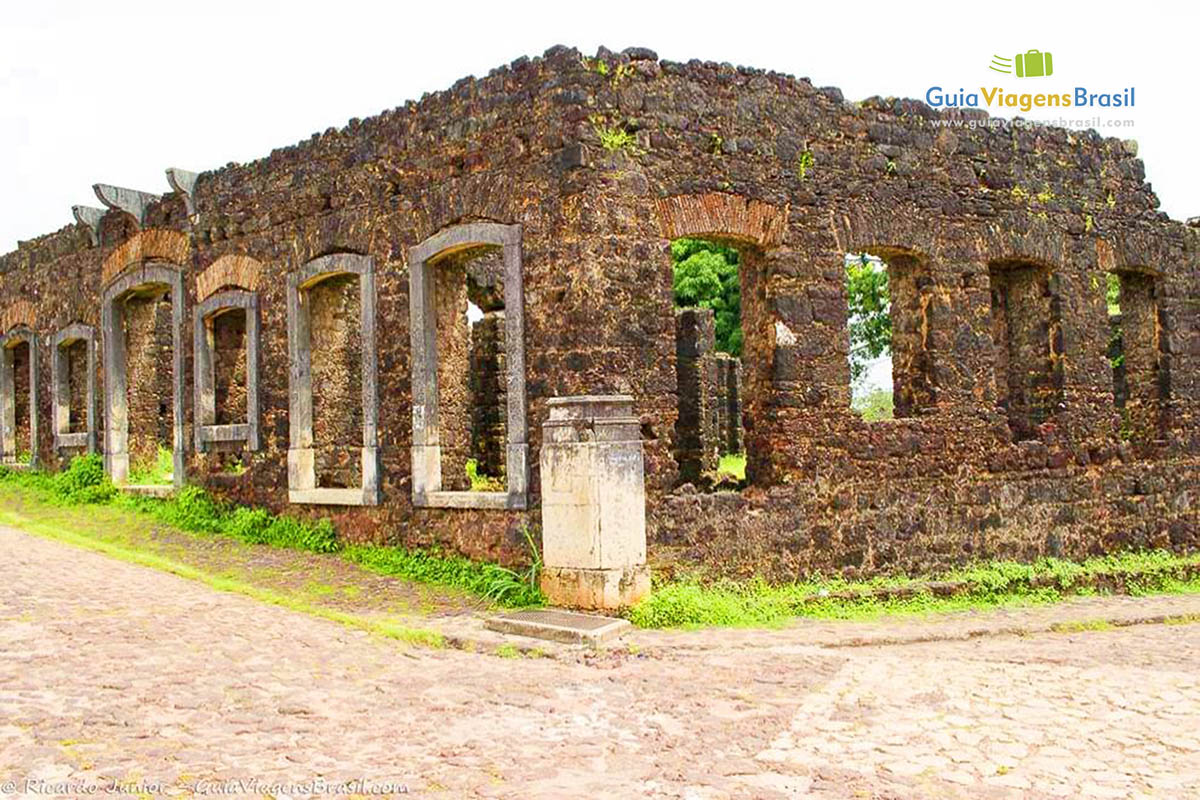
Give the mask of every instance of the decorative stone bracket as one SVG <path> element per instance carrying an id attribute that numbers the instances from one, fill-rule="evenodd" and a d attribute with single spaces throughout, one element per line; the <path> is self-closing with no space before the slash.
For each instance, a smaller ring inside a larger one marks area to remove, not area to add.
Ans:
<path id="1" fill-rule="evenodd" d="M 100 242 L 100 225 L 106 209 L 80 205 L 73 205 L 72 211 L 77 223 L 84 225 L 89 229 L 90 238 L 92 246 L 98 246 Z"/>
<path id="2" fill-rule="evenodd" d="M 189 219 L 194 219 L 197 213 L 194 201 L 194 190 L 199 174 L 177 168 L 169 168 L 165 171 L 167 180 L 173 190 L 182 194 Z"/>
<path id="3" fill-rule="evenodd" d="M 98 183 L 93 185 L 93 190 L 100 201 L 108 208 L 123 211 L 130 214 L 137 222 L 139 229 L 145 225 L 145 214 L 150 205 L 161 200 L 161 196 L 136 190 Z"/>

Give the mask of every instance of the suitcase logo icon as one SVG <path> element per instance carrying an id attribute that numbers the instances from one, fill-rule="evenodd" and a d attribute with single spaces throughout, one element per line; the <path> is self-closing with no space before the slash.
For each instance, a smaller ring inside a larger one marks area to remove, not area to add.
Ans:
<path id="1" fill-rule="evenodd" d="M 1045 77 L 1053 74 L 1053 62 L 1051 53 L 1032 49 L 1024 53 L 1019 53 L 1014 58 L 1010 58 L 994 55 L 990 67 L 993 71 L 1009 74 L 1015 73 L 1017 77 Z"/>

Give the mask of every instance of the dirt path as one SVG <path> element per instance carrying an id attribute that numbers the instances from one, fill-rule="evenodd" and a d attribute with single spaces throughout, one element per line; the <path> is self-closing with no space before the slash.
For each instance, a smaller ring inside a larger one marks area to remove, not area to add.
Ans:
<path id="1" fill-rule="evenodd" d="M 464 652 L 412 649 L 328 622 L 9 529 L 0 531 L 0 790 L 79 793 L 117 781 L 174 794 L 314 795 L 307 781 L 357 781 L 365 793 L 406 786 L 411 796 L 557 798 L 612 797 L 1151 797 L 1200 797 L 1200 624 L 1140 626 L 1113 630 L 838 649 L 797 643 L 793 632 L 729 635 L 728 646 L 656 647 L 654 657 L 615 651 L 578 660 L 506 659 Z"/>

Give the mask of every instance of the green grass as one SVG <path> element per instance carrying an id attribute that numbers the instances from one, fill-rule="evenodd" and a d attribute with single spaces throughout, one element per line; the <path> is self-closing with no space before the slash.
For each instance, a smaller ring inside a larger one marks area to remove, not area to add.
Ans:
<path id="1" fill-rule="evenodd" d="M 540 552 L 529 531 L 524 531 L 532 565 L 521 573 L 496 565 L 436 551 L 377 546 L 343 546 L 329 520 L 302 520 L 256 508 L 230 505 L 215 500 L 198 487 L 186 486 L 166 499 L 118 492 L 104 472 L 100 456 L 77 456 L 65 471 L 52 475 L 37 471 L 18 471 L 0 468 L 0 487 L 11 486 L 28 490 L 47 503 L 68 506 L 104 506 L 138 515 L 144 521 L 156 521 L 189 533 L 224 536 L 252 545 L 266 545 L 318 553 L 338 553 L 348 561 L 376 573 L 463 590 L 505 607 L 519 607 L 543 604 L 544 598 L 537 584 L 541 566 Z"/>
<path id="2" fill-rule="evenodd" d="M 173 481 L 173 452 L 168 448 L 159 446 L 155 457 L 151 460 L 139 463 L 131 464 L 128 475 L 128 483 L 135 485 L 171 485 Z"/>
<path id="3" fill-rule="evenodd" d="M 1113 584 L 1132 596 L 1159 593 L 1200 593 L 1200 554 L 1181 556 L 1160 550 L 1123 553 L 1076 562 L 1046 558 L 1031 564 L 996 562 L 974 565 L 935 576 L 934 580 L 962 582 L 961 590 L 950 596 L 937 596 L 926 587 L 929 579 L 894 577 L 858 582 L 819 579 L 773 586 L 761 580 L 703 582 L 694 578 L 674 581 L 656 587 L 652 595 L 631 608 L 626 615 L 637 626 L 647 628 L 748 627 L 780 625 L 799 617 L 850 620 L 872 619 L 887 615 L 913 615 L 1014 605 L 1029 605 L 1056 602 L 1067 597 L 1103 593 Z M 880 590 L 894 590 L 892 594 L 880 594 Z"/>
<path id="4" fill-rule="evenodd" d="M 532 568 L 521 574 L 495 564 L 476 562 L 460 556 L 432 551 L 410 550 L 388 547 L 350 545 L 344 548 L 342 555 L 345 559 L 375 573 L 431 584 L 463 589 L 504 606 L 521 607 L 544 604 L 544 598 L 537 584 L 537 568 Z"/>
<path id="5" fill-rule="evenodd" d="M 718 466 L 718 473 L 724 473 L 730 475 L 740 482 L 745 480 L 745 473 L 747 460 L 745 453 L 729 454 L 721 455 Z"/>

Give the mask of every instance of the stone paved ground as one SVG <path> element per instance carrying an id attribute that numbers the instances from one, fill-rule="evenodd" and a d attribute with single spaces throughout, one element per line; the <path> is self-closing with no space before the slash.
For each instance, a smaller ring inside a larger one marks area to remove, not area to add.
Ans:
<path id="1" fill-rule="evenodd" d="M 405 783 L 412 796 L 558 798 L 611 797 L 755 798 L 1200 797 L 1200 624 L 1148 625 L 1108 630 L 846 648 L 802 644 L 793 631 L 730 635 L 726 647 L 709 631 L 689 647 L 658 647 L 651 656 L 623 651 L 570 659 L 508 659 L 457 651 L 416 650 L 277 607 L 7 529 L 0 531 L 0 792 L 10 779 L 30 790 L 94 786 L 112 780 L 162 782 L 172 793 L 209 792 L 212 780 L 261 781 L 248 787 L 284 795 L 268 783 L 317 779 Z"/>

